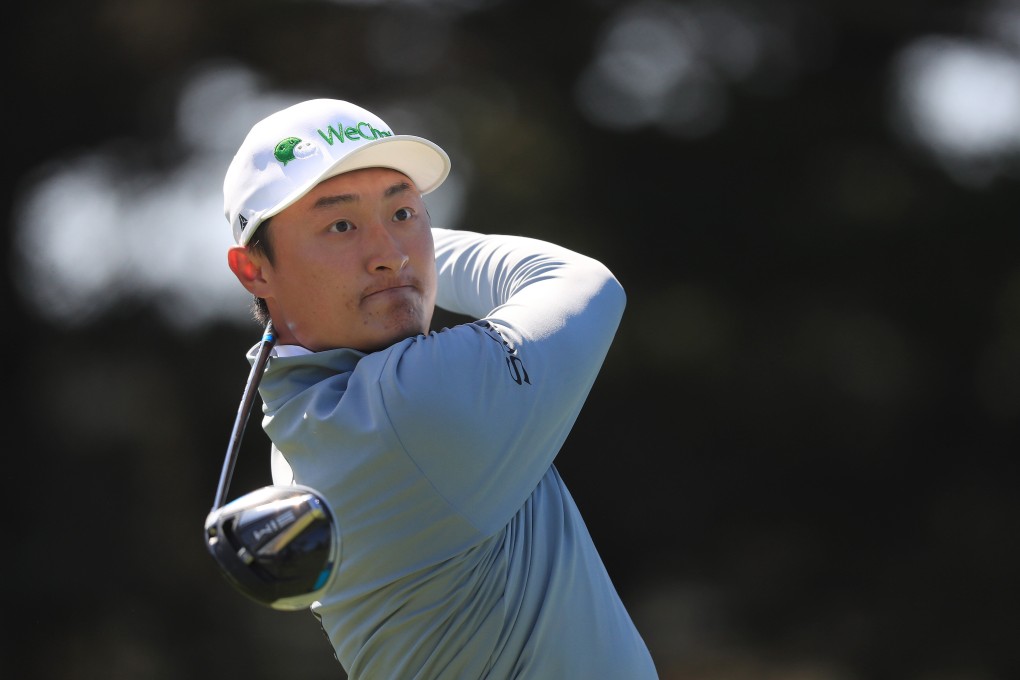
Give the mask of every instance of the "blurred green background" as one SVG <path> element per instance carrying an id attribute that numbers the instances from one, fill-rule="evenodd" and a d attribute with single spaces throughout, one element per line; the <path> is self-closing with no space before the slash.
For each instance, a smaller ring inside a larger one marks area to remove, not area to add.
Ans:
<path id="1" fill-rule="evenodd" d="M 244 353 L 260 336 L 223 256 L 231 238 L 221 207 L 222 172 L 250 125 L 276 108 L 313 95 L 348 99 L 375 111 L 398 131 L 429 137 L 451 152 L 454 175 L 428 202 L 436 225 L 543 237 L 595 256 L 613 269 L 629 293 L 628 309 L 602 374 L 557 463 L 665 680 L 1004 680 L 1018 675 L 1018 464 L 1020 383 L 1020 1 L 946 2 L 495 0 L 340 1 L 56 0 L 9 9 L 4 254 L 8 523 L 3 568 L 3 677 L 52 679 L 343 678 L 311 614 L 267 611 L 231 591 L 204 550 L 201 534 L 248 369 Z M 267 439 L 250 426 L 233 488 L 235 494 L 269 482 Z"/>

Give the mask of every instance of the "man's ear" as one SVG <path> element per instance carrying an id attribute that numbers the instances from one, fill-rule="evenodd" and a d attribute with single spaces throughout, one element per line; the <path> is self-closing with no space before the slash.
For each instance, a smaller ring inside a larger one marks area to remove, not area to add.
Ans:
<path id="1" fill-rule="evenodd" d="M 258 297 L 265 297 L 263 293 L 265 289 L 266 283 L 260 264 L 252 258 L 248 249 L 243 246 L 232 246 L 227 251 L 228 266 L 240 282 L 249 292 Z"/>

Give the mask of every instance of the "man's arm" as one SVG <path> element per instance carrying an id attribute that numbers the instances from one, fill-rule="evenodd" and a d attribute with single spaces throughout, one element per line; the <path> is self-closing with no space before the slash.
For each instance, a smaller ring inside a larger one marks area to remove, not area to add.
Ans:
<path id="1" fill-rule="evenodd" d="M 604 337 L 606 352 L 618 325 L 626 302 L 623 288 L 608 268 L 596 260 L 551 243 L 525 237 L 484 235 L 474 232 L 433 228 L 439 283 L 437 304 L 444 309 L 476 318 L 503 319 L 515 326 L 514 321 L 523 314 L 526 318 L 524 331 L 533 338 L 560 329 L 566 322 L 577 323 L 576 332 Z M 512 302 L 512 308 L 503 307 Z"/>
<path id="2" fill-rule="evenodd" d="M 392 380 L 383 381 L 396 389 L 385 391 L 386 409 L 409 454 L 447 500 L 481 527 L 501 526 L 545 475 L 572 427 L 597 376 L 621 318 L 625 302 L 622 287 L 606 267 L 590 258 L 540 240 L 509 236 L 490 236 L 464 231 L 435 230 L 440 305 L 449 310 L 478 318 L 479 322 L 454 328 L 417 343 L 401 357 Z"/>

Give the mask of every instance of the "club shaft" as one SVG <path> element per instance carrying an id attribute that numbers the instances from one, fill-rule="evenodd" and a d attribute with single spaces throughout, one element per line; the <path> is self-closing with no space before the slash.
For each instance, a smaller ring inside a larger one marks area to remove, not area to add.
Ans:
<path id="1" fill-rule="evenodd" d="M 260 344 L 259 351 L 248 378 L 232 430 L 222 471 L 212 509 L 216 510 L 225 504 L 227 495 L 246 426 L 249 419 L 259 384 L 271 351 L 276 341 L 276 336 L 271 323 L 267 325 Z"/>

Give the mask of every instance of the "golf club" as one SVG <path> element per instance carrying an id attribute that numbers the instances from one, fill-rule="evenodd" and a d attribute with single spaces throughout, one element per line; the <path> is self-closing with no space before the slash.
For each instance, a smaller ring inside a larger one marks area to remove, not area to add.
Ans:
<path id="1" fill-rule="evenodd" d="M 257 356 L 246 384 L 232 431 L 213 506 L 205 522 L 205 539 L 207 548 L 230 583 L 243 594 L 257 602 L 275 609 L 289 611 L 307 608 L 322 594 L 336 565 L 339 548 L 333 517 L 324 499 L 313 489 L 299 485 L 271 485 L 260 488 L 227 503 L 226 499 L 244 433 L 263 373 L 277 337 L 271 323 L 266 325 Z"/>

